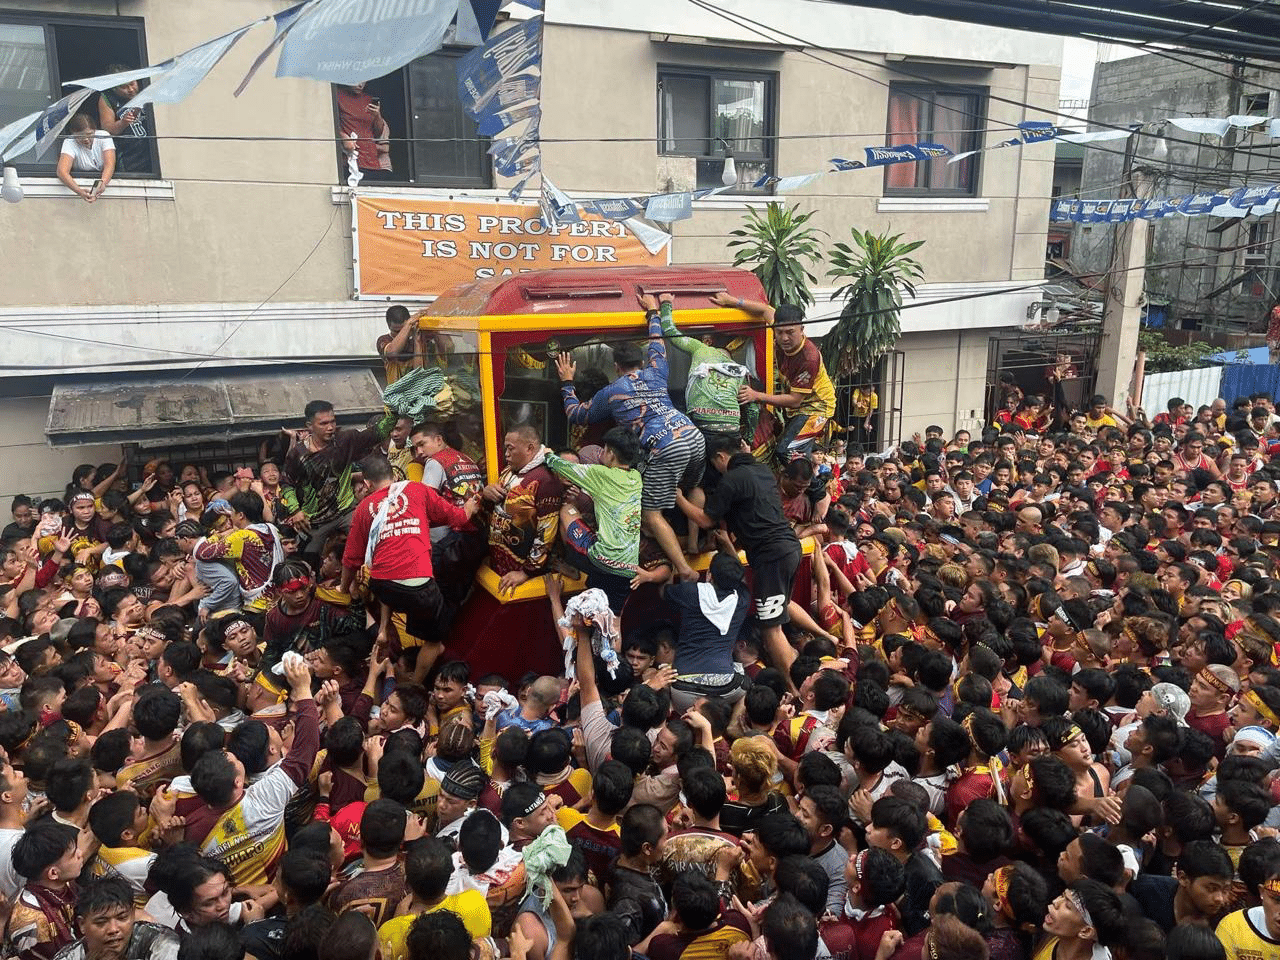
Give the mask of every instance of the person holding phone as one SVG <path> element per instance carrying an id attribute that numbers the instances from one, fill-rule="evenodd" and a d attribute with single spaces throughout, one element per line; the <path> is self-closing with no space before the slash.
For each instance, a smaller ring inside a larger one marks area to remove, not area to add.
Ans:
<path id="1" fill-rule="evenodd" d="M 116 140 L 118 154 L 117 166 L 121 173 L 150 172 L 150 133 L 147 106 L 125 107 L 139 93 L 140 87 L 137 79 L 102 92 L 98 102 L 98 127 Z M 108 73 L 123 73 L 131 68 L 118 64 L 113 64 L 108 67 Z"/>
<path id="2" fill-rule="evenodd" d="M 338 135 L 345 154 L 355 152 L 359 168 L 363 171 L 392 171 L 389 142 L 390 129 L 381 111 L 381 100 L 364 92 L 364 83 L 353 85 L 335 85 L 335 96 L 338 108 Z"/>
<path id="3" fill-rule="evenodd" d="M 68 122 L 57 166 L 57 175 L 60 181 L 87 202 L 92 203 L 104 192 L 114 173 L 116 165 L 116 151 L 113 139 L 106 131 L 96 129 L 93 120 L 85 114 L 77 114 Z M 100 172 L 100 176 L 89 189 L 81 186 L 72 175 L 72 170 Z"/>

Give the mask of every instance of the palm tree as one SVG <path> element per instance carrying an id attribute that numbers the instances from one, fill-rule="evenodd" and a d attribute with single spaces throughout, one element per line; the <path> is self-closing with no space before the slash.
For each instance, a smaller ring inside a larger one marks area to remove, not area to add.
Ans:
<path id="1" fill-rule="evenodd" d="M 818 281 L 805 266 L 805 262 L 814 263 L 820 259 L 821 253 L 817 239 L 819 231 L 807 225 L 814 212 L 799 213 L 799 206 L 788 208 L 777 202 L 769 202 L 763 215 L 755 209 L 748 209 L 744 227 L 730 232 L 736 239 L 728 241 L 727 247 L 734 248 L 734 267 L 748 265 L 760 280 L 769 302 L 775 305 L 790 302 L 808 308 L 814 301 L 808 286 Z"/>
<path id="2" fill-rule="evenodd" d="M 901 235 L 875 234 L 852 228 L 853 246 L 837 241 L 826 254 L 832 267 L 827 276 L 848 281 L 834 292 L 833 301 L 845 300 L 841 314 L 832 330 L 822 338 L 822 350 L 826 367 L 836 376 L 847 375 L 858 369 L 871 369 L 880 357 L 894 347 L 900 335 L 899 315 L 905 294 L 914 297 L 916 283 L 923 278 L 923 266 L 909 255 L 926 241 L 901 242 Z"/>

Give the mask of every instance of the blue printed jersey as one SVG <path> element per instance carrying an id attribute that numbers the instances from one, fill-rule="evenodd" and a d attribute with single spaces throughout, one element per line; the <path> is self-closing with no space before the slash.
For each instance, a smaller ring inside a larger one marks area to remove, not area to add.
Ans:
<path id="1" fill-rule="evenodd" d="M 655 313 L 649 316 L 649 339 L 647 365 L 619 378 L 596 394 L 588 404 L 578 401 L 572 382 L 562 383 L 561 388 L 566 415 L 570 423 L 580 425 L 611 420 L 638 433 L 642 444 L 656 450 L 663 449 L 679 438 L 693 433 L 696 429 L 688 417 L 673 406 L 668 390 L 668 367 L 659 318 Z"/>

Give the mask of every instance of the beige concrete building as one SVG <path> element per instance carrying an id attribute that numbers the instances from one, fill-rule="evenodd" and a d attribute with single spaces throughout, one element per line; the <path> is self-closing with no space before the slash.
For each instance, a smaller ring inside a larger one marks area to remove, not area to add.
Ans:
<path id="1" fill-rule="evenodd" d="M 238 99 L 231 94 L 272 34 L 266 23 L 249 32 L 184 103 L 152 107 L 147 120 L 155 145 L 136 171 L 119 172 L 99 201 L 88 205 L 54 178 L 52 160 L 18 159 L 26 198 L 0 207 L 0 497 L 60 491 L 75 463 L 116 458 L 114 445 L 51 449 L 44 443 L 51 397 L 61 385 L 215 382 L 234 367 L 287 377 L 333 358 L 369 364 L 386 303 L 355 299 L 351 212 L 335 132 L 335 93 L 317 81 L 274 78 L 267 66 Z M 760 173 L 787 175 L 823 170 L 831 157 L 861 158 L 863 147 L 930 139 L 967 151 L 1010 137 L 1018 121 L 1050 119 L 1057 105 L 1061 45 L 1058 39 L 892 14 L 817 0 L 735 0 L 733 14 L 791 33 L 791 39 L 710 13 L 684 0 L 547 0 L 543 104 L 544 169 L 575 199 L 720 183 L 723 135 L 733 142 L 742 190 L 696 202 L 694 218 L 673 224 L 673 262 L 727 262 L 724 238 L 748 209 L 771 199 L 747 186 Z M 814 222 L 835 241 L 855 226 L 927 240 L 918 253 L 928 275 L 916 305 L 904 312 L 901 355 L 885 366 L 882 398 L 898 411 L 882 425 L 896 438 L 937 422 L 947 428 L 972 425 L 982 413 L 989 336 L 1024 323 L 1043 265 L 1054 147 L 990 151 L 951 166 L 937 161 L 826 176 L 785 200 L 819 212 Z M 62 83 L 124 65 L 155 63 L 282 7 L 276 0 L 0 0 L 0 125 L 55 100 Z M 389 166 L 366 177 L 360 188 L 456 199 L 503 198 L 510 183 L 494 177 L 478 137 L 456 103 L 453 51 L 442 51 L 368 85 L 390 127 Z M 196 407 L 174 413 L 174 442 L 146 441 L 168 456 L 252 459 L 252 443 L 225 440 L 286 413 L 262 408 L 202 432 Z M 62 443 L 130 439 L 128 417 L 117 423 L 55 427 Z M 833 318 L 839 310 L 822 287 L 813 319 Z M 514 4 L 505 15 L 522 20 L 528 12 Z"/>

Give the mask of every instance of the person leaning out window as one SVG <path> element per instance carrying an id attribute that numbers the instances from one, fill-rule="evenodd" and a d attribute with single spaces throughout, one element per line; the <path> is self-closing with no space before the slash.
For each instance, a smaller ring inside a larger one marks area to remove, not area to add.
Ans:
<path id="1" fill-rule="evenodd" d="M 116 154 L 114 142 L 108 133 L 97 129 L 91 118 L 83 114 L 77 114 L 68 123 L 57 166 L 57 177 L 71 190 L 87 202 L 93 203 L 105 190 L 115 172 Z M 99 174 L 92 188 L 87 188 L 78 183 L 72 175 L 72 170 Z"/>

